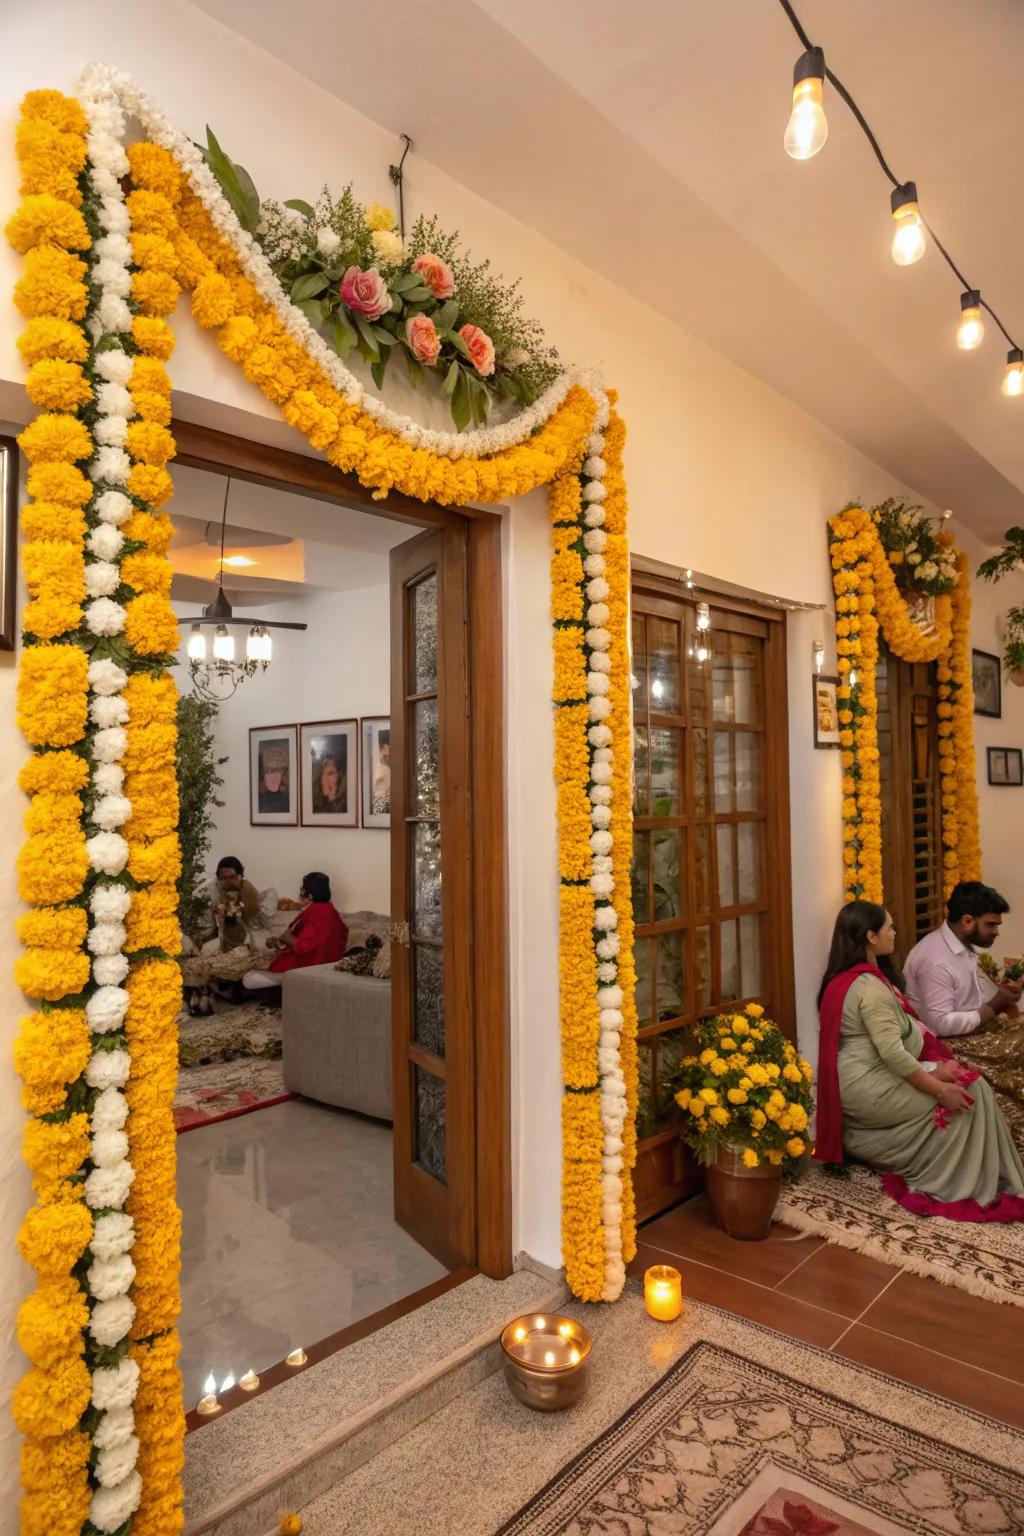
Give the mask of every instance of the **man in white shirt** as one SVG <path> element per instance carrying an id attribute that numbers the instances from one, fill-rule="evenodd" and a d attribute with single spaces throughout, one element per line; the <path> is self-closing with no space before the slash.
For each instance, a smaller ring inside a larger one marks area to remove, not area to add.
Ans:
<path id="1" fill-rule="evenodd" d="M 947 900 L 947 922 L 921 940 L 911 951 L 904 966 L 905 990 L 919 1019 L 935 1034 L 947 1038 L 958 1059 L 982 1073 L 991 1083 L 1015 1140 L 1024 1147 L 1024 1021 L 1015 1014 L 1022 990 L 1020 982 L 995 983 L 980 968 L 976 950 L 990 949 L 997 939 L 1003 917 L 1010 906 L 998 892 L 978 881 L 958 883 Z"/>

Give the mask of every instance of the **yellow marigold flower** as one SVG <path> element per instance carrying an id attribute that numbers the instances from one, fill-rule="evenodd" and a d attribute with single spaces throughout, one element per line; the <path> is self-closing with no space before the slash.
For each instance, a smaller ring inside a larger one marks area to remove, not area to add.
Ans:
<path id="1" fill-rule="evenodd" d="M 194 289 L 192 296 L 192 313 L 202 327 L 210 329 L 222 325 L 231 318 L 235 311 L 235 296 L 230 282 L 214 271 L 202 277 Z"/>
<path id="2" fill-rule="evenodd" d="M 742 1160 L 745 1167 L 752 1169 L 758 1167 L 760 1160 L 757 1152 L 750 1148 L 744 1148 L 743 1153 Z"/>
<path id="3" fill-rule="evenodd" d="M 729 1102 L 735 1105 L 740 1105 L 748 1102 L 748 1095 L 744 1090 L 737 1088 L 732 1088 L 727 1091 L 727 1098 Z"/>
<path id="4" fill-rule="evenodd" d="M 144 884 L 159 883 L 169 884 L 176 881 L 180 873 L 181 857 L 177 838 L 171 834 L 157 838 L 145 845 L 133 842 L 130 846 L 129 870 L 133 877 Z"/>
<path id="5" fill-rule="evenodd" d="M 703 1116 L 706 1109 L 706 1105 L 704 1099 L 699 1096 L 695 1096 L 690 1102 L 688 1107 L 690 1114 L 696 1118 Z"/>
<path id="6" fill-rule="evenodd" d="M 134 185 L 161 195 L 176 207 L 180 199 L 183 181 L 182 173 L 175 158 L 169 150 L 147 141 L 141 141 L 128 146 L 126 151 L 131 169 L 131 177 Z"/>
<path id="7" fill-rule="evenodd" d="M 85 1361 L 79 1355 L 64 1358 L 53 1370 L 44 1372 L 33 1366 L 15 1388 L 12 1404 L 12 1413 L 20 1431 L 29 1441 L 47 1441 L 57 1435 L 69 1433 L 77 1428 L 79 1420 L 89 1405 L 92 1391 L 92 1379 Z"/>
<path id="8" fill-rule="evenodd" d="M 79 1172 L 90 1153 L 89 1116 L 79 1112 L 64 1122 L 49 1123 L 33 1119 L 26 1123 L 23 1135 L 23 1154 L 33 1176 L 33 1182 L 38 1198 L 44 1202 L 59 1199 L 66 1181 Z"/>
<path id="9" fill-rule="evenodd" d="M 748 1092 L 753 1086 L 753 1080 L 747 1075 L 745 1075 L 739 1079 L 738 1087 Z M 744 1061 L 744 1068 L 746 1067 L 746 1063 Z"/>
<path id="10" fill-rule="evenodd" d="M 675 1102 L 683 1109 L 687 1109 L 693 1096 L 691 1088 L 683 1088 L 676 1093 L 675 1098 Z"/>
<path id="11" fill-rule="evenodd" d="M 41 640 L 53 640 L 75 630 L 80 626 L 83 615 L 81 605 L 63 599 L 44 596 L 31 600 L 26 606 L 22 616 L 22 625 L 24 632 Z"/>
<path id="12" fill-rule="evenodd" d="M 776 1149 L 766 1149 L 764 1156 L 768 1162 L 775 1166 L 781 1166 L 783 1162 L 783 1151 Z"/>
<path id="13" fill-rule="evenodd" d="M 789 1106 L 789 1115 L 794 1129 L 800 1131 L 804 1130 L 808 1123 L 809 1118 L 807 1112 L 802 1105 L 793 1103 Z"/>
<path id="14" fill-rule="evenodd" d="M 89 1514 L 92 1491 L 88 1482 L 87 1463 L 91 1448 L 89 1437 L 77 1428 L 62 1435 L 53 1435 L 43 1441 L 24 1441 L 21 1450 L 21 1481 L 24 1492 L 22 1515 L 24 1536 L 48 1536 L 63 1527 L 67 1531 L 78 1531 L 85 1525 Z M 152 1529 L 172 1530 L 172 1520 Z"/>
<path id="15" fill-rule="evenodd" d="M 764 1066 L 759 1063 L 753 1062 L 749 1065 L 747 1074 L 751 1081 L 757 1086 L 765 1086 L 768 1082 L 768 1076 Z"/>
<path id="16" fill-rule="evenodd" d="M 747 1005 L 746 1012 L 749 1017 L 756 1019 L 763 1017 L 764 1009 L 762 1005 L 755 1003 L 751 1003 Z"/>
<path id="17" fill-rule="evenodd" d="M 41 246 L 28 252 L 24 259 L 22 274 L 15 285 L 14 298 L 18 310 L 26 317 L 52 317 L 65 320 L 80 320 L 86 315 L 87 293 L 85 282 L 86 265 L 81 259 L 54 246 Z"/>
<path id="18" fill-rule="evenodd" d="M 786 1101 L 785 1096 L 777 1089 L 772 1091 L 768 1102 L 776 1106 L 781 1110 L 786 1108 Z"/>
<path id="19" fill-rule="evenodd" d="M 802 1075 L 800 1069 L 790 1062 L 783 1069 L 783 1076 L 787 1081 L 798 1082 L 802 1081 Z"/>
<path id="20" fill-rule="evenodd" d="M 709 1065 L 716 1059 L 717 1053 L 713 1048 L 708 1048 L 700 1053 L 699 1059 L 701 1064 L 705 1065 Z"/>
<path id="21" fill-rule="evenodd" d="M 172 569 L 169 561 L 161 555 L 157 555 L 147 551 L 126 555 L 121 564 L 121 574 L 124 582 L 138 592 L 160 593 L 166 597 L 171 593 Z"/>
<path id="22" fill-rule="evenodd" d="M 751 1123 L 755 1130 L 761 1130 L 767 1122 L 765 1114 L 759 1109 L 755 1108 L 751 1114 Z"/>
<path id="23" fill-rule="evenodd" d="M 57 1279 L 68 1274 L 88 1246 L 93 1232 L 93 1216 L 85 1204 L 76 1202 L 54 1206 L 35 1205 L 26 1215 L 17 1237 L 18 1248 L 24 1260 L 42 1280 Z M 86 1028 L 83 1013 L 82 1026 Z"/>
<path id="24" fill-rule="evenodd" d="M 153 422 L 162 426 L 169 425 L 172 415 L 170 399 L 164 395 L 151 392 L 133 391 L 132 398 L 137 415 L 145 421 Z"/>
<path id="25" fill-rule="evenodd" d="M 22 1350 L 33 1364 L 44 1370 L 51 1370 L 60 1365 L 64 1358 L 81 1354 L 81 1335 L 88 1323 L 89 1313 L 81 1287 L 76 1279 L 67 1276 L 61 1279 L 48 1281 L 20 1304 L 17 1321 L 17 1337 Z"/>
<path id="26" fill-rule="evenodd" d="M 19 443 L 31 463 L 72 463 L 90 458 L 93 450 L 92 439 L 85 425 L 73 416 L 66 414 L 45 414 L 36 418 L 18 437 Z"/>
<path id="27" fill-rule="evenodd" d="M 129 425 L 127 432 L 126 448 L 133 459 L 147 465 L 162 467 L 175 455 L 175 443 L 172 434 L 164 427 L 146 421 L 136 421 Z"/>
<path id="28" fill-rule="evenodd" d="M 19 771 L 18 784 L 24 792 L 31 795 L 43 792 L 70 794 L 84 787 L 88 781 L 88 765 L 85 759 L 70 751 L 54 751 L 35 755 L 27 759 Z"/>
<path id="29" fill-rule="evenodd" d="M 812 1068 L 809 1062 L 801 1057 L 799 1064 L 801 1073 L 806 1081 L 810 1082 L 812 1075 Z"/>
<path id="30" fill-rule="evenodd" d="M 720 1050 L 734 1052 L 738 1050 L 738 1046 L 737 1041 L 728 1036 L 720 1039 Z"/>
<path id="31" fill-rule="evenodd" d="M 173 241 L 178 231 L 178 215 L 169 198 L 162 193 L 138 187 L 130 193 L 126 199 L 133 235 L 137 233 L 156 234 Z"/>
<path id="32" fill-rule="evenodd" d="M 719 1096 L 717 1090 L 710 1088 L 704 1088 L 700 1090 L 700 1097 L 707 1105 L 716 1105 L 719 1101 Z"/>
<path id="33" fill-rule="evenodd" d="M 745 1072 L 747 1064 L 747 1058 L 741 1053 L 737 1052 L 728 1058 L 728 1063 L 731 1070 L 736 1070 L 741 1072 Z"/>
<path id="34" fill-rule="evenodd" d="M 27 119 L 41 119 L 59 131 L 84 137 L 88 130 L 88 122 L 82 107 L 76 99 L 65 95 L 56 89 L 41 88 L 27 92 L 21 103 L 21 115 Z"/>
<path id="35" fill-rule="evenodd" d="M 366 227 L 371 231 L 388 231 L 394 229 L 396 221 L 394 211 L 379 202 L 375 201 L 369 204 L 365 212 L 365 219 Z"/>
<path id="36" fill-rule="evenodd" d="M 764 1111 L 768 1119 L 774 1122 L 778 1121 L 780 1113 L 780 1108 L 769 1100 L 765 1105 Z"/>
<path id="37" fill-rule="evenodd" d="M 137 270 L 132 277 L 132 295 L 138 304 L 142 314 L 151 317 L 163 317 L 173 312 L 180 292 L 180 286 L 171 275 L 162 271 Z"/>
<path id="38" fill-rule="evenodd" d="M 751 1039 L 748 1038 L 742 1042 L 740 1049 L 745 1053 L 752 1053 L 755 1049 L 755 1042 Z"/>
<path id="39" fill-rule="evenodd" d="M 32 464 L 28 471 L 27 486 L 29 495 L 39 500 L 57 503 L 67 506 L 82 508 L 91 500 L 94 488 L 91 482 L 74 464 L 41 462 Z"/>
<path id="40" fill-rule="evenodd" d="M 774 1063 L 767 1063 L 764 1067 L 770 1081 L 777 1081 L 780 1076 L 780 1069 L 778 1065 Z"/>
<path id="41" fill-rule="evenodd" d="M 67 603 L 78 604 L 85 598 L 84 554 L 81 545 L 70 542 L 33 541 L 22 550 L 27 589 L 34 597 L 44 592 L 46 596 Z"/>
<path id="42" fill-rule="evenodd" d="M 89 348 L 82 327 L 70 321 L 47 316 L 39 316 L 32 319 L 18 338 L 17 345 L 25 364 L 30 367 L 41 361 L 57 359 L 73 363 L 85 363 L 89 354 Z"/>
<path id="43" fill-rule="evenodd" d="M 712 1122 L 723 1127 L 729 1124 L 731 1117 L 728 1111 L 724 1107 L 718 1106 L 711 1109 L 709 1117 Z"/>
<path id="44" fill-rule="evenodd" d="M 162 235 L 142 232 L 132 232 L 132 253 L 135 264 L 138 268 L 149 271 L 165 273 L 176 279 L 179 275 L 179 263 L 178 254 L 173 243 Z"/>
<path id="45" fill-rule="evenodd" d="M 805 1147 L 804 1141 L 798 1137 L 793 1137 L 787 1141 L 785 1150 L 788 1155 L 795 1158 L 800 1156 L 804 1153 Z"/>
<path id="46" fill-rule="evenodd" d="M 22 1103 L 27 1112 L 39 1116 L 56 1112 L 64 1106 L 68 1084 L 76 1079 L 86 1067 L 91 1051 L 91 1039 L 84 1010 L 55 1008 L 44 1012 L 38 1011 L 22 1018 L 14 1047 L 14 1064 L 22 1083 Z M 82 1244 L 83 1249 L 91 1232 L 91 1220 Z M 28 1259 L 37 1270 L 39 1265 Z M 77 1253 L 67 1267 L 77 1259 Z"/>
<path id="47" fill-rule="evenodd" d="M 129 679 L 122 695 L 128 704 L 132 727 L 156 723 L 173 724 L 176 719 L 178 693 L 173 679 L 166 673 L 158 677 L 143 673 L 135 673 Z M 163 747 L 173 756 L 173 742 L 164 737 Z"/>
<path id="48" fill-rule="evenodd" d="M 30 948 L 16 958 L 14 970 L 15 983 L 27 997 L 54 1002 L 66 996 L 80 993 L 88 983 L 90 975 L 89 955 L 82 950 L 65 950 Z"/>
<path id="49" fill-rule="evenodd" d="M 132 322 L 132 331 L 133 337 L 140 350 L 144 355 L 164 361 L 169 359 L 174 350 L 175 338 L 171 326 L 163 319 L 142 315 L 135 315 Z"/>
<path id="50" fill-rule="evenodd" d="M 716 1057 L 710 1065 L 710 1070 L 717 1078 L 726 1075 L 730 1069 L 727 1061 L 720 1057 Z"/>
<path id="51" fill-rule="evenodd" d="M 129 645 L 140 655 L 170 655 L 176 650 L 179 638 L 177 618 L 165 596 L 155 593 L 145 593 L 130 600 L 126 606 L 125 635 Z"/>
<path id="52" fill-rule="evenodd" d="M 129 490 L 142 500 L 156 507 L 162 506 L 173 494 L 173 482 L 169 473 L 165 468 L 136 462 L 132 467 L 129 476 Z"/>
<path id="53" fill-rule="evenodd" d="M 81 893 L 88 870 L 88 859 L 84 834 L 79 826 L 60 825 L 48 832 L 35 834 L 23 842 L 17 861 L 19 894 L 26 903 L 36 905 L 55 904 L 73 899 Z"/>
<path id="54" fill-rule="evenodd" d="M 732 1021 L 732 1032 L 737 1035 L 741 1036 L 746 1035 L 749 1031 L 749 1025 L 746 1019 L 741 1016 L 737 1016 Z"/>
<path id="55" fill-rule="evenodd" d="M 84 537 L 86 529 L 84 514 L 80 508 L 64 506 L 58 503 L 34 502 L 25 505 L 22 509 L 20 522 L 24 539 L 28 543 L 35 541 L 80 543 Z"/>
<path id="56" fill-rule="evenodd" d="M 17 690 L 17 716 L 19 726 L 31 744 L 38 746 L 69 746 L 81 740 L 85 731 L 87 712 L 87 656 L 79 647 L 68 645 L 39 645 L 26 648 L 20 660 Z"/>
<path id="57" fill-rule="evenodd" d="M 5 233 L 12 246 L 23 255 L 33 248 L 47 243 L 69 250 L 87 250 L 91 243 L 85 221 L 80 211 L 71 204 L 48 193 L 26 196 L 6 226 Z"/>

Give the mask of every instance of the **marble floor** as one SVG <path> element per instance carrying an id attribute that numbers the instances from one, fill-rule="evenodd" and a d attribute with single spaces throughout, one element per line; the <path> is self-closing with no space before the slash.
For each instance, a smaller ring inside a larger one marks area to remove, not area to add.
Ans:
<path id="1" fill-rule="evenodd" d="M 177 1139 L 179 1201 L 183 1212 L 181 1358 L 186 1406 L 194 1404 L 211 1372 L 219 1386 L 230 1371 L 236 1379 L 250 1367 L 260 1372 L 300 1344 L 308 1345 L 404 1297 L 446 1274 L 445 1268 L 395 1223 L 392 1212 L 392 1136 L 390 1127 L 298 1098 L 257 1112 L 192 1130 Z"/>

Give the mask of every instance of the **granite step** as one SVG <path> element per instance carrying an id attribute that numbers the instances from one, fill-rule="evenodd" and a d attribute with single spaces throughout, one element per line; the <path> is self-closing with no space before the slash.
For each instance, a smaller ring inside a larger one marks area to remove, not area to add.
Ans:
<path id="1" fill-rule="evenodd" d="M 185 1473 L 185 1536 L 248 1536 L 278 1528 L 282 1514 L 302 1508 L 500 1367 L 497 1340 L 505 1323 L 522 1312 L 552 1310 L 566 1299 L 564 1284 L 557 1273 L 521 1255 L 515 1273 L 503 1282 L 476 1276 L 187 1437 Z"/>

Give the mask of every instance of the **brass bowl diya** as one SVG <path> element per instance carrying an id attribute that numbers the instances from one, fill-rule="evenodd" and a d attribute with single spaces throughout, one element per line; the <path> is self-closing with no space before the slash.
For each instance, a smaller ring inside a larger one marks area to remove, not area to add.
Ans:
<path id="1" fill-rule="evenodd" d="M 576 1320 L 557 1314 L 530 1313 L 512 1320 L 503 1330 L 500 1341 L 508 1383 L 514 1395 L 526 1406 L 539 1411 L 559 1411 L 576 1403 L 585 1388 L 592 1342 L 589 1332 Z"/>

